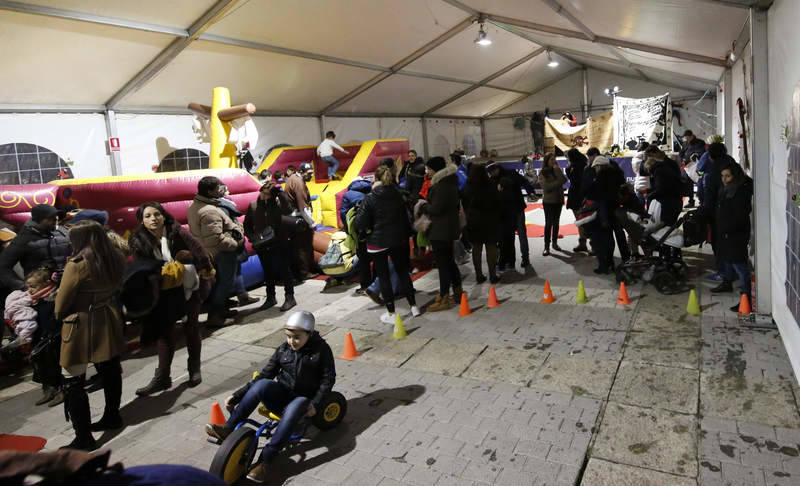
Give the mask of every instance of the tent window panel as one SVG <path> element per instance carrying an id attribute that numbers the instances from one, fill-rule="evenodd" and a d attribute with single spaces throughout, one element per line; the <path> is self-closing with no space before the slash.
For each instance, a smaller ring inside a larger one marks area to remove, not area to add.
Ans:
<path id="1" fill-rule="evenodd" d="M 18 155 L 18 162 L 20 171 L 34 170 L 39 170 L 39 159 L 38 154 L 24 154 Z"/>
<path id="2" fill-rule="evenodd" d="M 20 177 L 20 184 L 42 184 L 41 173 L 38 169 L 34 171 L 19 171 Z"/>
<path id="3" fill-rule="evenodd" d="M 209 156 L 200 150 L 189 148 L 178 149 L 166 155 L 162 160 L 156 172 L 166 172 L 205 169 L 209 168 Z"/>
<path id="4" fill-rule="evenodd" d="M 63 178 L 60 175 L 61 170 L 57 169 L 42 169 L 41 173 L 42 175 L 42 179 L 44 182 L 48 182 Z"/>
<path id="5" fill-rule="evenodd" d="M 0 145 L 0 173 L 3 173 L 2 184 L 39 184 L 57 179 L 72 178 L 72 171 L 58 155 L 47 148 L 28 143 L 11 143 Z"/>
<path id="6" fill-rule="evenodd" d="M 0 185 L 19 185 L 19 177 L 18 172 L 4 172 L 0 174 Z"/>

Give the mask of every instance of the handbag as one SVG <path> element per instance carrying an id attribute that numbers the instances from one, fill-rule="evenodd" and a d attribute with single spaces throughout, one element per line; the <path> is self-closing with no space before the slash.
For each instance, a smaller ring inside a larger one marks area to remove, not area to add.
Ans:
<path id="1" fill-rule="evenodd" d="M 162 268 L 161 271 L 162 280 L 161 278 L 161 289 L 166 290 L 178 287 L 183 285 L 184 276 L 185 272 L 185 268 L 183 264 L 175 260 L 166 263 Z"/>
<path id="2" fill-rule="evenodd" d="M 274 245 L 277 241 L 277 235 L 272 226 L 267 225 L 264 229 L 260 234 L 256 235 L 256 239 L 251 240 L 251 246 L 256 252 L 267 249 Z"/>

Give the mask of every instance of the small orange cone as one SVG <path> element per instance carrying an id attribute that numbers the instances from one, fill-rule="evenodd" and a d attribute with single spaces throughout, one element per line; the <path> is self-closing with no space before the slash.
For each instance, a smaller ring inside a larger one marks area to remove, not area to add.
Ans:
<path id="1" fill-rule="evenodd" d="M 552 303 L 556 300 L 553 295 L 550 287 L 549 280 L 546 280 L 544 288 L 544 294 L 542 299 L 541 300 L 542 303 Z"/>
<path id="2" fill-rule="evenodd" d="M 466 292 L 462 292 L 459 312 L 459 316 L 467 316 L 472 314 L 469 305 Z"/>
<path id="3" fill-rule="evenodd" d="M 356 350 L 356 349 L 352 335 L 349 331 L 346 335 L 345 341 L 344 354 L 339 358 L 347 360 L 351 360 L 355 358 L 361 354 Z"/>
<path id="4" fill-rule="evenodd" d="M 497 297 L 494 285 L 490 286 L 488 302 L 487 306 L 490 308 L 498 307 L 501 305 Z"/>
<path id="5" fill-rule="evenodd" d="M 219 403 L 215 401 L 212 405 L 209 422 L 211 424 L 218 425 L 222 425 L 226 423 L 226 419 Z"/>
<path id="6" fill-rule="evenodd" d="M 751 308 L 749 300 L 748 295 L 743 293 L 741 296 L 738 312 L 739 315 L 751 315 Z"/>
<path id="7" fill-rule="evenodd" d="M 615 302 L 619 305 L 630 305 L 631 303 L 626 288 L 625 282 L 620 282 L 619 293 L 618 300 Z"/>

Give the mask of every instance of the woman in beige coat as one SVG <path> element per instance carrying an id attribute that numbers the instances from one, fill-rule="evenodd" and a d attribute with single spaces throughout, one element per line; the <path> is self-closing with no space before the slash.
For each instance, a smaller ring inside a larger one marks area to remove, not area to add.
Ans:
<path id="1" fill-rule="evenodd" d="M 544 157 L 542 169 L 539 174 L 539 184 L 541 185 L 543 192 L 542 204 L 545 215 L 545 227 L 543 256 L 550 256 L 550 249 L 551 239 L 553 249 L 557 251 L 561 250 L 558 244 L 559 221 L 562 208 L 564 205 L 564 191 L 563 186 L 567 181 L 566 177 L 558 165 L 555 154 L 549 153 Z"/>
<path id="2" fill-rule="evenodd" d="M 74 256 L 66 264 L 60 285 L 55 308 L 56 318 L 62 321 L 62 339 L 60 363 L 65 371 L 65 414 L 72 422 L 77 437 L 65 448 L 92 450 L 97 447 L 91 432 L 123 427 L 119 412 L 122 386 L 120 355 L 124 347 L 123 322 L 116 298 L 122 279 L 125 266 L 125 258 L 112 244 L 102 227 L 94 221 L 84 221 L 71 226 L 69 237 Z M 86 371 L 88 363 L 93 363 L 102 378 L 105 400 L 104 414 L 98 422 L 92 424 L 88 396 L 84 388 Z"/>

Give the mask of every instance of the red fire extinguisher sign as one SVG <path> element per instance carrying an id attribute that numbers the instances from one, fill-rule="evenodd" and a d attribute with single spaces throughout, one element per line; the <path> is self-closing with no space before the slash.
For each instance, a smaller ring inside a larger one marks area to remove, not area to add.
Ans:
<path id="1" fill-rule="evenodd" d="M 109 146 L 111 151 L 120 151 L 120 145 L 119 138 L 114 137 L 109 139 Z"/>

